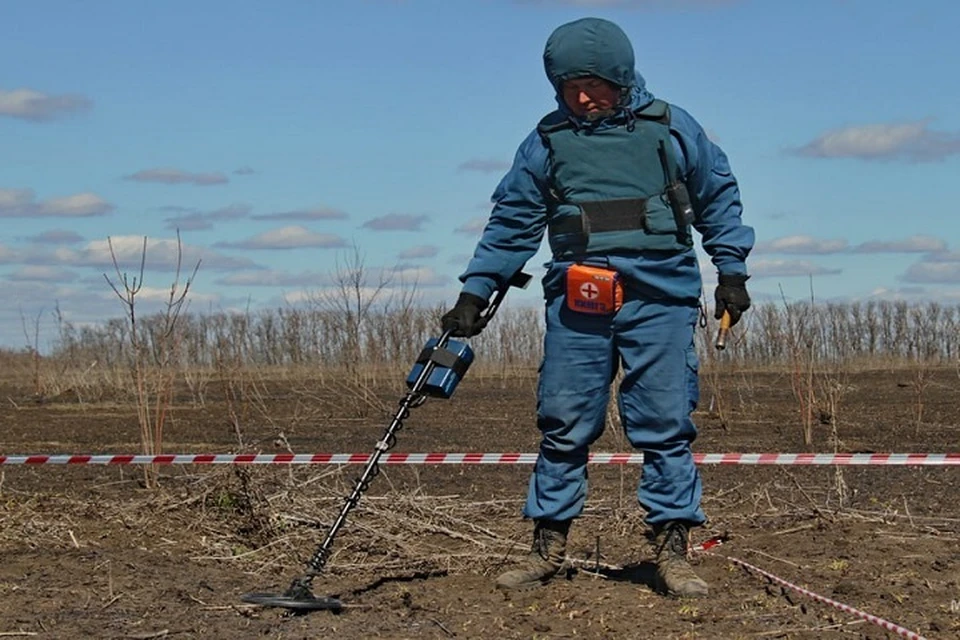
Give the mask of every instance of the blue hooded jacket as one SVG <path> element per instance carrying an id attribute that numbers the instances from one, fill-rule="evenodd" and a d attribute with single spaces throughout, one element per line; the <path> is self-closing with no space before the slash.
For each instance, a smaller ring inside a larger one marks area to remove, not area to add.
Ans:
<path id="1" fill-rule="evenodd" d="M 548 149 L 536 129 L 530 133 L 517 150 L 513 164 L 493 194 L 494 207 L 471 260 L 461 277 L 462 291 L 488 299 L 536 254 L 546 231 L 551 169 Z M 682 179 L 688 187 L 695 212 L 694 225 L 719 274 L 747 274 L 745 261 L 754 243 L 754 229 L 741 223 L 742 207 L 737 183 L 723 151 L 709 139 L 699 123 L 683 109 L 671 104 L 670 130 Z M 565 105 L 560 89 L 564 79 L 593 74 L 627 88 L 622 106 L 635 111 L 654 101 L 640 73 L 634 70 L 633 48 L 621 29 L 609 21 L 588 17 L 559 27 L 548 40 L 544 55 L 545 72 L 555 89 L 559 112 L 581 126 L 598 127 L 623 126 L 623 111 L 598 121 L 589 122 L 576 118 Z M 643 251 L 611 253 L 606 262 L 624 278 L 628 292 L 646 298 L 665 299 L 696 305 L 701 295 L 701 277 L 694 249 L 678 253 Z M 563 275 L 569 262 L 553 260 L 547 263 L 543 284 L 545 298 L 550 299 L 563 293 Z"/>

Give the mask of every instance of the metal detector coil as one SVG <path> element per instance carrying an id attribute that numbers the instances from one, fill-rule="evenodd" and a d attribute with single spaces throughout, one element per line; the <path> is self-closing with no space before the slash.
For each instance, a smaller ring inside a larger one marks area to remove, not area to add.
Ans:
<path id="1" fill-rule="evenodd" d="M 406 381 L 408 388 L 413 388 L 427 364 L 431 361 L 434 365 L 422 388 L 424 394 L 431 397 L 449 399 L 452 395 L 474 359 L 474 351 L 465 343 L 454 340 L 447 340 L 446 346 L 439 346 L 440 340 L 436 338 L 430 338 L 424 347 Z"/>
<path id="2" fill-rule="evenodd" d="M 472 350 L 464 343 L 450 339 L 452 331 L 447 330 L 437 339 L 431 339 L 421 353 L 406 382 L 409 390 L 400 401 L 398 409 L 367 462 L 350 495 L 346 497 L 338 515 L 329 528 L 325 538 L 308 561 L 306 572 L 294 579 L 284 593 L 253 592 L 241 596 L 244 602 L 261 606 L 282 608 L 301 614 L 316 610 L 339 610 L 342 605 L 338 599 L 330 597 L 316 597 L 311 593 L 312 580 L 322 572 L 331 554 L 334 539 L 346 522 L 348 515 L 357 505 L 370 483 L 380 472 L 379 463 L 381 456 L 396 444 L 396 434 L 402 427 L 412 408 L 420 406 L 428 396 L 449 398 L 474 358 Z M 504 283 L 480 318 L 483 327 L 493 316 L 511 287 L 526 288 L 532 277 L 519 271 L 508 282 Z"/>

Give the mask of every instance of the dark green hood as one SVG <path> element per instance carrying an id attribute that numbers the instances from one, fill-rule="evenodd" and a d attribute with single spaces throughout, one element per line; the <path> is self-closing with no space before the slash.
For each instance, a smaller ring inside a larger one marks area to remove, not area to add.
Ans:
<path id="1" fill-rule="evenodd" d="M 609 21 L 598 18 L 585 18 L 559 26 L 549 37 L 543 54 L 545 73 L 558 94 L 563 80 L 590 75 L 602 78 L 622 87 L 632 87 L 634 83 L 634 52 L 629 39 L 620 27 Z"/>

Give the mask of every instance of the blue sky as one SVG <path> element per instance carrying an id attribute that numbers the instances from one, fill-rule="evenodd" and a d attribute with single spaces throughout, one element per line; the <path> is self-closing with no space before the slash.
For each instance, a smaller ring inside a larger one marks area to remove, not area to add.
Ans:
<path id="1" fill-rule="evenodd" d="M 634 41 L 638 66 L 653 93 L 690 111 L 728 155 L 741 184 L 745 221 L 757 231 L 758 246 L 749 262 L 755 299 L 809 298 L 811 275 L 818 299 L 862 300 L 872 298 L 960 302 L 960 223 L 954 191 L 960 169 L 959 3 L 937 0 L 910 3 L 876 0 L 781 2 L 754 0 L 491 0 L 223 1 L 36 0 L 5 3 L 0 12 L 0 231 L 0 345 L 23 346 L 25 320 L 51 338 L 54 308 L 74 323 L 98 322 L 123 312 L 102 274 L 111 272 L 108 236 L 125 271 L 135 272 L 143 236 L 149 239 L 143 304 L 164 298 L 171 282 L 176 229 L 180 231 L 188 267 L 202 258 L 190 302 L 194 311 L 275 307 L 308 299 L 330 285 L 330 275 L 358 249 L 374 281 L 382 268 L 394 285 L 415 282 L 425 302 L 451 301 L 489 209 L 489 198 L 521 141 L 555 101 L 542 69 L 542 47 L 551 30 L 564 22 L 592 14 L 617 21 Z M 536 304 L 539 288 L 513 294 L 512 304 Z M 538 276 L 546 256 L 542 250 L 527 268 Z M 707 259 L 702 262 L 709 293 L 716 278 Z"/>

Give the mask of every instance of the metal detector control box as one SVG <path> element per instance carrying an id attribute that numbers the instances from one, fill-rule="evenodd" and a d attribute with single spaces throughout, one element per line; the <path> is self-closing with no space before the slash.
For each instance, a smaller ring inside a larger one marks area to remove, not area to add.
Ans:
<path id="1" fill-rule="evenodd" d="M 471 348 L 465 343 L 449 339 L 445 347 L 437 347 L 439 340 L 435 338 L 430 338 L 424 347 L 406 381 L 408 388 L 412 388 L 423 370 L 429 362 L 433 362 L 433 368 L 426 380 L 422 390 L 426 396 L 441 398 L 450 398 L 474 359 L 474 354 Z"/>

